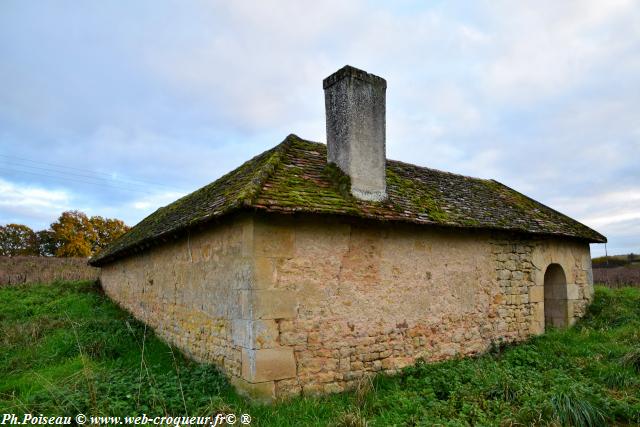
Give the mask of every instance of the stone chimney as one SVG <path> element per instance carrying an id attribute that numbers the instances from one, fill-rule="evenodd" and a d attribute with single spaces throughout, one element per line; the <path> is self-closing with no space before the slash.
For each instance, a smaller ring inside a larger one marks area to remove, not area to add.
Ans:
<path id="1" fill-rule="evenodd" d="M 386 81 L 382 78 L 347 65 L 328 77 L 323 82 L 325 97 L 328 162 L 335 164 L 351 178 L 351 193 L 358 199 L 370 201 L 380 201 L 386 199 L 386 163 L 385 140 Z"/>

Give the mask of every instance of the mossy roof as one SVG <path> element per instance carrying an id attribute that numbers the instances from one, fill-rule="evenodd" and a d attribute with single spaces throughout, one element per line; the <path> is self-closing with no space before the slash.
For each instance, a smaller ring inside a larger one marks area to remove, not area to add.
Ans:
<path id="1" fill-rule="evenodd" d="M 152 213 L 89 262 L 94 265 L 100 265 L 181 234 L 188 230 L 239 210 L 251 210 L 282 213 L 308 213 L 349 216 L 384 221 L 399 221 L 448 227 L 505 230 L 533 234 L 561 236 L 580 239 L 590 242 L 606 242 L 606 238 L 590 228 L 496 181 L 468 177 L 387 159 L 387 199 L 382 202 L 370 202 L 358 200 L 349 193 L 349 179 L 334 166 L 327 164 L 326 146 L 290 135 L 279 145 L 257 156 L 210 184 Z"/>

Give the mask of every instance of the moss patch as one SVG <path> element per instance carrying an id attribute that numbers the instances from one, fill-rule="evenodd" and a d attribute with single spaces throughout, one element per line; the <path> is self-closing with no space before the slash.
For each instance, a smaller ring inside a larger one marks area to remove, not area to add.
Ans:
<path id="1" fill-rule="evenodd" d="M 349 176 L 342 171 L 339 167 L 332 163 L 327 163 L 323 170 L 323 173 L 327 180 L 333 184 L 337 191 L 342 197 L 347 198 L 351 197 L 351 181 Z"/>
<path id="2" fill-rule="evenodd" d="M 442 208 L 442 204 L 437 203 L 435 196 L 433 191 L 425 186 L 421 186 L 414 180 L 402 177 L 395 173 L 392 168 L 387 168 L 387 181 L 390 186 L 394 186 L 396 191 L 404 196 L 403 197 L 411 203 L 413 210 L 420 213 L 426 213 L 433 222 L 440 223 L 446 223 L 450 221 L 448 213 Z"/>
<path id="3" fill-rule="evenodd" d="M 130 250 L 142 248 L 242 208 L 284 213 L 299 212 L 346 215 L 385 221 L 406 221 L 421 224 L 437 224 L 456 227 L 467 227 L 512 230 L 527 233 L 573 237 L 593 242 L 605 242 L 606 238 L 590 228 L 495 181 L 467 177 L 390 160 L 387 161 L 387 200 L 380 202 L 368 202 L 355 199 L 350 193 L 350 178 L 335 166 L 327 163 L 326 145 L 303 140 L 291 134 L 281 144 L 255 157 L 216 181 L 151 214 L 92 260 L 93 265 L 100 265 L 127 254 Z"/>

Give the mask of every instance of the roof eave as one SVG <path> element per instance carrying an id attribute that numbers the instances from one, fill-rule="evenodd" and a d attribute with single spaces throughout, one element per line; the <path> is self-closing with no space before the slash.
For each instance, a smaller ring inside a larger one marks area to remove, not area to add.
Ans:
<path id="1" fill-rule="evenodd" d="M 607 243 L 607 238 L 594 230 L 588 229 L 594 232 L 593 236 L 563 234 L 559 233 L 544 233 L 515 228 L 495 227 L 452 224 L 445 224 L 432 221 L 420 221 L 410 218 L 403 219 L 393 218 L 386 219 L 373 216 L 308 211 L 297 209 L 285 210 L 281 208 L 273 209 L 266 206 L 258 206 L 253 205 L 239 207 L 217 216 L 206 219 L 175 230 L 145 239 L 136 244 L 106 255 L 92 258 L 88 261 L 89 265 L 99 267 L 159 245 L 182 237 L 190 231 L 207 226 L 241 210 L 249 210 L 286 215 L 298 214 L 339 216 L 351 218 L 359 218 L 382 223 L 387 222 L 405 223 L 423 226 L 430 226 L 451 229 L 479 230 L 508 232 L 538 237 L 576 239 L 588 243 Z"/>

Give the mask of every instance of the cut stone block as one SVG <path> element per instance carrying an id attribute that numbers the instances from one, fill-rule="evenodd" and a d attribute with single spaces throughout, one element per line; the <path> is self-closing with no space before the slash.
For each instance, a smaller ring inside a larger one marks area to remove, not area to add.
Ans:
<path id="1" fill-rule="evenodd" d="M 249 256 L 249 257 L 253 255 L 254 241 L 254 220 L 251 218 L 245 220 L 242 224 L 242 255 L 245 256 Z"/>
<path id="2" fill-rule="evenodd" d="M 545 312 L 544 308 L 544 304 L 545 303 L 542 302 L 538 303 L 532 304 L 532 309 L 533 321 L 536 322 L 542 323 L 544 326 Z"/>
<path id="3" fill-rule="evenodd" d="M 255 257 L 255 265 L 253 285 L 253 289 L 265 289 L 272 288 L 275 283 L 274 258 L 266 257 Z"/>
<path id="4" fill-rule="evenodd" d="M 543 334 L 545 330 L 545 326 L 544 322 L 534 321 L 532 321 L 530 329 L 530 333 L 534 335 L 538 335 Z"/>
<path id="5" fill-rule="evenodd" d="M 240 303 L 242 310 L 242 315 L 244 319 L 271 319 L 294 318 L 297 314 L 297 303 L 294 291 L 282 290 L 252 290 L 250 291 L 241 291 L 240 298 Z"/>
<path id="6" fill-rule="evenodd" d="M 567 299 L 571 300 L 575 300 L 579 299 L 579 287 L 575 284 L 567 284 Z"/>
<path id="7" fill-rule="evenodd" d="M 256 383 L 252 383 L 235 376 L 230 379 L 231 384 L 235 387 L 239 394 L 243 395 L 257 401 L 265 403 L 270 403 L 274 401 L 276 397 L 275 392 L 275 382 L 271 381 Z"/>
<path id="8" fill-rule="evenodd" d="M 567 310 L 566 315 L 569 321 L 569 325 L 575 323 L 574 306 L 574 301 L 572 300 L 568 300 L 567 303 Z"/>
<path id="9" fill-rule="evenodd" d="M 237 319 L 232 322 L 232 336 L 234 344 L 249 349 L 257 349 L 278 347 L 277 341 L 279 332 L 277 323 L 273 320 L 257 320 Z"/>
<path id="10" fill-rule="evenodd" d="M 262 223 L 254 225 L 254 252 L 256 256 L 275 257 L 293 257 L 294 253 L 295 239 L 295 235 L 293 231 L 290 227 Z"/>
<path id="11" fill-rule="evenodd" d="M 542 286 L 533 286 L 529 288 L 529 302 L 533 303 L 544 302 L 544 287 Z"/>
<path id="12" fill-rule="evenodd" d="M 293 349 L 289 347 L 281 347 L 283 348 L 263 349 L 255 349 L 257 350 L 245 349 L 242 350 L 242 378 L 251 383 L 262 382 L 296 377 L 296 364 Z"/>

